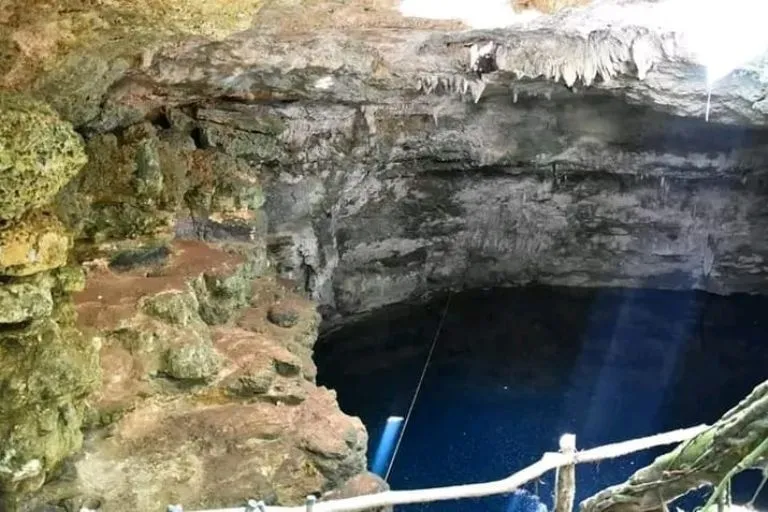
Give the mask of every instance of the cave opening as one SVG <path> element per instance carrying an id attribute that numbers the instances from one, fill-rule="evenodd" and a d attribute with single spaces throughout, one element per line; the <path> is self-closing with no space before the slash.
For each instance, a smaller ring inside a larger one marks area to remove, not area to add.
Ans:
<path id="1" fill-rule="evenodd" d="M 664 291 L 647 289 L 525 287 L 466 291 L 453 295 L 421 388 L 387 480 L 393 489 L 412 489 L 498 480 L 537 461 L 545 451 L 556 451 L 560 435 L 573 432 L 581 449 L 706 423 L 710 425 L 764 380 L 768 359 L 763 340 L 768 332 L 768 297 L 744 295 L 721 296 L 695 291 Z M 343 412 L 361 417 L 369 432 L 368 457 L 370 469 L 376 464 L 374 456 L 386 433 L 387 418 L 405 417 L 448 298 L 445 294 L 423 302 L 391 305 L 323 333 L 315 348 L 319 383 L 337 391 Z M 552 508 L 553 471 L 524 489 L 531 493 L 403 506 L 396 510 L 456 512 L 488 510 L 527 512 Z M 668 450 L 664 447 L 576 468 L 576 503 L 611 485 L 618 484 Z M 760 471 L 746 471 L 733 481 L 733 502 L 748 502 L 761 480 Z M 709 490 L 689 494 L 678 502 L 686 511 L 700 505 Z M 768 492 L 755 502 L 759 509 L 768 504 Z"/>

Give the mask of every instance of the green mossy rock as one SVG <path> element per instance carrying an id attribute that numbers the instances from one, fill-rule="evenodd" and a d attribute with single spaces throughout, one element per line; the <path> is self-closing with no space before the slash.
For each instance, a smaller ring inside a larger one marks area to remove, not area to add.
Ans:
<path id="1" fill-rule="evenodd" d="M 13 284 L 0 285 L 0 324 L 16 324 L 47 317 L 53 312 L 53 301 L 50 289 L 43 286 L 27 283 L 15 283 Z"/>
<path id="2" fill-rule="evenodd" d="M 53 276 L 55 280 L 55 290 L 57 293 L 64 294 L 76 293 L 85 290 L 86 278 L 84 270 L 80 267 L 74 266 L 67 266 L 56 269 L 53 273 Z"/>
<path id="3" fill-rule="evenodd" d="M 257 211 L 263 206 L 265 199 L 262 188 L 245 161 L 214 150 L 195 150 L 189 154 L 188 160 L 189 178 L 189 189 L 185 196 L 186 205 L 195 214 L 205 216 L 215 213 L 230 213 L 244 210 Z"/>
<path id="4" fill-rule="evenodd" d="M 183 155 L 183 138 L 164 137 L 162 141 L 156 128 L 149 123 L 141 123 L 129 127 L 118 136 L 110 133 L 96 136 L 89 140 L 86 148 L 89 161 L 73 185 L 60 193 L 56 201 L 57 211 L 80 237 L 100 243 L 109 240 L 129 239 L 158 236 L 171 232 L 176 213 L 183 204 L 183 195 L 186 188 L 186 161 Z"/>
<path id="5" fill-rule="evenodd" d="M 203 324 L 198 312 L 199 306 L 196 296 L 190 291 L 178 291 L 174 290 L 143 298 L 141 304 L 141 308 L 144 313 L 164 321 L 169 324 L 184 327 L 197 324 Z"/>
<path id="6" fill-rule="evenodd" d="M 60 119 L 54 110 L 44 103 L 16 93 L 0 92 L 0 189 L 0 219 L 15 219 L 30 209 L 42 207 L 50 202 L 58 191 L 84 166 L 87 160 L 81 139 L 70 124 Z"/>
<path id="7" fill-rule="evenodd" d="M 163 373 L 175 379 L 202 382 L 207 381 L 215 377 L 221 367 L 222 362 L 209 340 L 199 339 L 199 341 L 186 344 L 182 346 L 169 349 L 166 354 Z"/>
<path id="8" fill-rule="evenodd" d="M 101 105 L 105 94 L 110 86 L 130 68 L 130 60 L 119 57 L 120 49 L 115 45 L 103 45 L 98 51 L 71 55 L 59 63 L 34 84 L 34 94 L 48 101 L 62 117 L 78 126 L 94 120 L 102 113 Z"/>
<path id="9" fill-rule="evenodd" d="M 37 210 L 26 214 L 8 227 L 0 230 L 0 275 L 13 276 L 27 276 L 63 266 L 67 263 L 68 254 L 71 247 L 71 238 L 65 227 L 56 216 L 50 213 Z"/>
<path id="10" fill-rule="evenodd" d="M 247 261 L 240 266 L 234 274 L 224 276 L 205 274 L 193 281 L 192 286 L 198 298 L 200 316 L 208 325 L 218 325 L 226 323 L 230 320 L 244 307 L 248 305 L 252 296 L 253 280 L 264 273 L 267 263 L 257 255 L 247 255 Z"/>
<path id="11" fill-rule="evenodd" d="M 97 386 L 100 381 L 98 347 L 93 339 L 85 337 L 66 322 L 73 319 L 68 305 L 60 305 L 61 311 L 55 311 L 53 318 L 34 323 L 27 328 L 1 332 L 0 337 L 0 396 L 4 397 L 0 403 L 0 493 L 34 491 L 43 483 L 45 476 L 65 458 L 80 449 L 82 442 L 81 428 L 83 420 L 85 399 Z"/>

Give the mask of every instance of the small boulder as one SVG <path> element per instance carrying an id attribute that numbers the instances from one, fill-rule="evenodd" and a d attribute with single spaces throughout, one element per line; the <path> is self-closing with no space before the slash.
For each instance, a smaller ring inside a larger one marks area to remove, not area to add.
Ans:
<path id="1" fill-rule="evenodd" d="M 350 498 L 380 493 L 390 490 L 388 483 L 376 474 L 369 472 L 363 472 L 349 479 L 340 487 L 323 495 L 322 500 L 325 501 Z M 392 506 L 371 509 L 372 512 L 392 512 Z"/>
<path id="2" fill-rule="evenodd" d="M 279 377 L 274 379 L 270 388 L 264 396 L 264 398 L 276 404 L 297 405 L 304 401 L 308 397 L 307 387 L 309 384 L 300 380 Z"/>
<path id="3" fill-rule="evenodd" d="M 298 323 L 300 316 L 297 310 L 289 306 L 279 303 L 278 303 L 271 306 L 268 311 L 267 317 L 270 322 L 284 328 L 289 328 L 293 327 Z"/>
<path id="4" fill-rule="evenodd" d="M 0 118 L 4 121 L 0 125 L 0 208 L 0 219 L 15 219 L 29 210 L 49 204 L 55 195 L 85 164 L 87 160 L 82 140 L 70 124 L 64 121 L 46 104 L 18 93 L 0 92 Z"/>
<path id="5" fill-rule="evenodd" d="M 167 350 L 163 372 L 174 379 L 194 381 L 207 381 L 213 378 L 219 371 L 221 364 L 221 360 L 211 344 L 206 339 L 200 341 Z"/>
<path id="6" fill-rule="evenodd" d="M 171 325 L 183 327 L 203 324 L 198 312 L 199 306 L 195 294 L 188 290 L 170 290 L 158 294 L 146 297 L 141 300 L 141 308 L 144 313 L 159 319 Z"/>
<path id="7" fill-rule="evenodd" d="M 30 283 L 17 283 L 0 286 L 0 324 L 15 324 L 46 317 L 51 315 L 53 308 L 53 302 L 50 289 Z"/>
<path id="8" fill-rule="evenodd" d="M 157 267 L 165 264 L 171 255 L 171 251 L 168 246 L 162 246 L 141 248 L 123 251 L 113 256 L 109 263 L 110 269 L 119 272 L 125 272 L 144 267 Z"/>
<path id="9" fill-rule="evenodd" d="M 76 266 L 67 266 L 56 269 L 52 274 L 55 280 L 56 290 L 60 293 L 68 294 L 80 292 L 85 289 L 86 281 L 85 273 L 82 267 Z"/>
<path id="10" fill-rule="evenodd" d="M 0 230 L 0 275 L 13 276 L 26 276 L 64 266 L 67 262 L 67 258 L 71 243 L 71 239 L 64 226 L 56 216 L 50 213 L 41 211 L 35 211 L 26 215 L 6 228 Z"/>
<path id="11" fill-rule="evenodd" d="M 221 385 L 232 394 L 249 397 L 266 394 L 265 398 L 277 402 L 296 404 L 304 399 L 305 393 L 300 381 L 301 371 L 301 361 L 292 353 L 268 337 L 241 329 L 228 327 L 221 327 L 214 330 L 214 345 L 225 360 L 224 366 L 226 367 Z"/>

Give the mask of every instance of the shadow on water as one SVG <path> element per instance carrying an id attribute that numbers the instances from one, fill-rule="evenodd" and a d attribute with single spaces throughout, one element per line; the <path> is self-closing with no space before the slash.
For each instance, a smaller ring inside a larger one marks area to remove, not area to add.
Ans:
<path id="1" fill-rule="evenodd" d="M 642 290 L 589 290 L 530 288 L 466 292 L 454 296 L 418 400 L 408 425 L 389 482 L 395 490 L 496 480 L 538 460 L 544 451 L 556 449 L 561 433 L 574 432 L 581 449 L 714 421 L 768 377 L 768 352 L 764 339 L 768 333 L 768 299 L 743 296 L 719 297 L 696 292 L 666 292 Z M 371 460 L 388 417 L 405 415 L 446 301 L 442 298 L 426 304 L 391 307 L 321 338 L 316 351 L 320 383 L 337 390 L 342 410 L 362 418 L 370 433 L 369 456 Z M 665 448 L 577 468 L 577 502 L 610 485 L 616 484 L 663 452 Z M 515 495 L 399 507 L 403 511 L 463 511 L 537 512 L 541 505 L 531 494 L 519 493 Z M 748 501 L 760 480 L 760 473 L 752 470 L 734 482 L 735 501 Z M 554 475 L 526 487 L 550 508 Z M 702 503 L 690 498 L 682 503 L 687 510 Z M 757 504 L 768 505 L 765 495 Z"/>

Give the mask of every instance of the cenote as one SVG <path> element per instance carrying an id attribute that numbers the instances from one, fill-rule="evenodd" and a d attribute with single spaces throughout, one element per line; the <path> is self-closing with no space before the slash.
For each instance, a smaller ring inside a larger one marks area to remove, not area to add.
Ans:
<path id="1" fill-rule="evenodd" d="M 741 295 L 725 297 L 702 293 L 620 289 L 520 288 L 461 292 L 452 296 L 436 347 L 388 479 L 392 489 L 410 489 L 498 480 L 538 460 L 544 452 L 557 450 L 559 436 L 567 432 L 575 433 L 581 449 L 715 421 L 768 376 L 768 353 L 763 349 L 768 328 L 768 298 Z M 379 444 L 388 416 L 405 416 L 448 298 L 443 296 L 424 303 L 390 306 L 323 335 L 315 348 L 320 383 L 336 390 L 343 412 L 361 417 L 369 432 L 369 465 Z M 503 496 L 402 506 L 397 510 L 460 511 L 536 511 L 535 493 L 551 510 L 554 475 L 551 471 L 539 482 L 525 487 L 532 495 Z M 608 486 L 618 484 L 671 447 L 665 447 L 595 464 L 577 466 L 577 503 Z M 751 498 L 761 479 L 760 471 L 746 471 L 733 481 L 733 502 L 744 503 Z M 702 505 L 707 489 L 679 500 L 687 511 Z M 758 498 L 757 505 L 768 503 L 768 491 Z"/>

